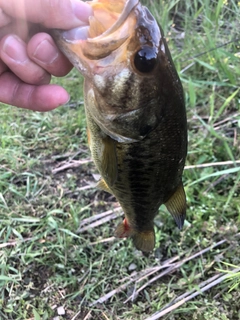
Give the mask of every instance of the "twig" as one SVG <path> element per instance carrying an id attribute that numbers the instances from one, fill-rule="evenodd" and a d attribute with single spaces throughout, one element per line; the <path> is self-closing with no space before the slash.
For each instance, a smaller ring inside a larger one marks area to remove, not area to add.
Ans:
<path id="1" fill-rule="evenodd" d="M 67 169 L 74 168 L 78 167 L 84 164 L 86 164 L 92 162 L 91 158 L 86 160 L 72 160 L 68 162 L 64 161 L 62 166 L 60 166 L 52 170 L 52 173 L 55 174 L 61 171 L 63 171 Z"/>
<path id="2" fill-rule="evenodd" d="M 102 314 L 106 320 L 110 320 L 104 312 L 102 310 Z"/>
<path id="3" fill-rule="evenodd" d="M 104 218 L 102 218 L 102 219 L 92 223 L 84 227 L 78 229 L 76 233 L 77 233 L 77 234 L 88 230 L 96 227 L 116 218 L 117 217 L 123 215 L 123 212 L 118 214 L 116 213 L 114 213 Z"/>
<path id="4" fill-rule="evenodd" d="M 74 316 L 74 318 L 73 316 L 71 320 L 73 320 L 77 319 L 78 315 L 80 314 L 81 310 L 79 310 Z M 90 310 L 90 312 L 91 312 L 91 311 Z"/>
<path id="5" fill-rule="evenodd" d="M 14 246 L 20 243 L 21 243 L 34 239 L 32 238 L 27 238 L 20 240 L 16 241 L 12 241 L 0 244 L 0 248 L 2 248 L 10 246 Z"/>
<path id="6" fill-rule="evenodd" d="M 66 158 L 64 159 L 69 158 L 71 160 L 73 159 L 80 154 L 86 153 L 84 154 L 88 153 L 88 148 L 84 149 L 80 148 L 82 149 L 78 149 L 78 151 L 74 153 L 68 152 L 64 154 L 60 154 L 54 155 L 51 156 L 51 159 L 56 160 Z"/>
<path id="7" fill-rule="evenodd" d="M 90 310 L 86 316 L 85 316 L 83 320 L 85 320 L 90 319 L 91 313 L 93 311 Z"/>
<path id="8" fill-rule="evenodd" d="M 96 184 L 92 184 L 88 185 L 78 188 L 77 191 L 81 191 L 91 189 L 96 188 Z"/>
<path id="9" fill-rule="evenodd" d="M 98 299 L 99 300 L 94 301 L 90 306 L 94 305 L 98 303 L 103 303 L 109 299 L 114 295 L 117 293 L 122 291 L 126 289 L 131 283 L 139 281 L 150 275 L 155 272 L 159 271 L 159 269 L 168 268 L 171 264 L 174 261 L 180 258 L 179 255 L 166 260 L 161 266 L 160 266 L 148 268 L 140 272 L 133 275 L 131 275 L 126 279 L 131 279 L 117 288 L 111 291 L 106 294 Z"/>
<path id="10" fill-rule="evenodd" d="M 174 300 L 162 308 L 160 311 L 162 311 L 166 309 L 174 304 L 190 295 L 196 291 L 196 288 L 195 288 L 191 290 L 186 292 L 183 294 L 174 299 Z M 202 282 L 197 286 L 200 288 L 201 288 L 210 283 L 216 279 L 220 277 L 220 274 L 217 274 L 212 277 Z"/>
<path id="11" fill-rule="evenodd" d="M 155 267 L 146 269 L 140 272 L 133 276 L 130 276 L 130 280 L 123 284 L 117 288 L 109 292 L 92 303 L 90 306 L 92 306 L 98 303 L 103 303 L 110 299 L 111 297 L 120 292 L 124 290 L 131 284 L 134 282 L 136 283 L 153 274 L 161 270 L 162 269 L 166 269 L 158 275 L 149 281 L 143 286 L 132 294 L 124 303 L 125 303 L 130 300 L 134 295 L 134 299 L 135 298 L 137 294 L 151 283 L 155 281 L 159 278 L 174 271 L 181 266 L 186 262 L 191 260 L 201 255 L 222 244 L 226 242 L 226 239 L 223 239 L 215 244 L 196 253 L 180 261 L 173 264 L 172 262 L 179 259 L 180 257 L 181 256 L 176 256 L 166 261 L 160 266 Z"/>
<path id="12" fill-rule="evenodd" d="M 13 242 L 9 242 L 0 244 L 0 248 L 2 248 L 10 246 L 15 246 L 17 243 L 17 241 L 11 241 Z"/>
<path id="13" fill-rule="evenodd" d="M 211 281 L 210 283 L 205 286 L 204 286 L 199 290 L 194 292 L 185 298 L 177 302 L 169 307 L 165 308 L 165 307 L 151 316 L 145 319 L 146 320 L 156 320 L 178 308 L 178 307 L 182 305 L 186 302 L 201 294 L 214 286 L 220 283 L 229 277 L 229 274 L 225 275 L 227 274 L 221 275 L 223 274 L 217 274 L 218 277 L 215 281 L 216 276 L 214 276 L 207 281 Z M 232 270 L 232 274 L 233 273 L 239 272 L 240 268 L 239 268 Z"/>
<path id="14" fill-rule="evenodd" d="M 152 267 L 154 268 L 149 268 L 142 271 L 132 276 L 128 277 L 128 280 L 130 277 L 130 280 L 120 286 L 116 289 L 113 290 L 109 292 L 92 303 L 91 306 L 96 304 L 98 303 L 102 303 L 106 301 L 111 298 L 111 297 L 117 293 L 126 289 L 131 283 L 135 282 L 139 279 L 146 276 L 152 274 L 153 269 L 155 270 L 159 268 L 160 267 Z M 161 267 L 161 268 L 165 268 L 169 267 L 169 258 Z M 179 258 L 179 256 L 172 258 L 173 259 Z"/>
<path id="15" fill-rule="evenodd" d="M 233 118 L 238 117 L 240 117 L 240 113 L 236 113 L 236 114 L 231 115 L 231 117 L 224 118 L 224 119 L 218 122 L 215 122 L 213 126 L 216 127 L 214 126 L 219 126 L 224 123 L 231 121 L 231 122 L 233 121 L 231 120 L 236 121 L 239 119 L 234 120 L 236 119 L 233 120 Z"/>
<path id="16" fill-rule="evenodd" d="M 237 161 L 226 161 L 220 162 L 206 163 L 195 165 L 191 165 L 187 166 L 186 165 L 184 169 L 186 170 L 190 169 L 203 168 L 216 166 L 231 165 L 240 164 L 240 160 L 235 160 Z"/>
<path id="17" fill-rule="evenodd" d="M 228 177 L 228 174 L 223 174 L 225 175 L 220 176 L 217 180 L 211 183 L 210 184 L 207 189 L 203 192 L 203 195 L 206 195 L 211 189 L 215 187 L 225 179 Z"/>
<path id="18" fill-rule="evenodd" d="M 113 237 L 108 237 L 110 238 L 106 238 L 93 242 L 89 243 L 89 245 L 95 245 L 101 243 L 111 242 L 115 240 L 117 238 Z"/>
<path id="19" fill-rule="evenodd" d="M 115 289 L 109 292 L 103 296 L 96 300 L 91 304 L 89 305 L 92 306 L 98 303 L 103 303 L 108 300 L 113 296 L 118 293 L 126 289 L 131 283 L 135 281 L 135 278 L 131 279 L 133 280 L 130 280 L 127 282 L 119 286 Z"/>
<path id="20" fill-rule="evenodd" d="M 214 126 L 215 131 L 222 129 L 226 127 L 228 128 L 229 127 L 229 123 L 225 123 L 225 124 L 220 125 L 222 126 Z M 231 123 L 233 126 L 234 123 L 238 123 L 238 120 L 237 119 L 231 122 L 233 123 Z"/>
<path id="21" fill-rule="evenodd" d="M 153 278 L 151 279 L 137 290 L 136 291 L 134 295 L 132 294 L 125 302 L 125 303 L 131 299 L 133 301 L 141 291 L 145 289 L 150 284 L 154 282 L 165 275 L 169 274 L 175 271 L 185 263 L 196 258 L 197 257 L 203 254 L 220 245 L 226 242 L 226 240 L 224 239 L 215 244 L 204 249 L 188 257 L 181 260 L 182 261 L 177 262 L 172 265 L 166 270 L 165 270 Z"/>
<path id="22" fill-rule="evenodd" d="M 120 206 L 114 209 L 103 212 L 99 214 L 94 215 L 88 218 L 83 219 L 80 224 L 80 229 L 83 226 L 88 224 L 96 220 L 98 220 L 102 218 L 107 216 L 108 215 L 113 214 L 111 213 L 116 212 L 122 209 L 121 208 Z"/>
<path id="23" fill-rule="evenodd" d="M 173 262 L 180 259 L 180 255 L 176 256 L 172 258 L 167 260 L 160 266 L 152 268 L 152 271 L 151 271 L 147 274 L 141 277 L 140 276 L 138 280 L 136 280 L 136 283 L 138 283 L 145 279 L 146 278 L 159 271 L 168 267 L 171 267 Z M 126 300 L 124 303 L 125 303 L 128 301 Z M 184 256 L 184 253 L 183 254 Z"/>
<path id="24" fill-rule="evenodd" d="M 108 215 L 105 217 L 92 223 L 91 223 L 88 225 L 81 227 L 80 225 L 80 227 L 77 231 L 77 233 L 80 233 L 96 227 L 109 221 L 115 219 L 115 218 L 120 216 L 123 215 L 123 212 L 118 213 L 116 212 L 111 213 L 113 214 Z"/>

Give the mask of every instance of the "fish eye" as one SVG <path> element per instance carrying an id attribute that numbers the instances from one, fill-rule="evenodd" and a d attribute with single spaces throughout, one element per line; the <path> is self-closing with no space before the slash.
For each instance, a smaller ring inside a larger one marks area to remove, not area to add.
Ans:
<path id="1" fill-rule="evenodd" d="M 157 54 L 156 49 L 148 46 L 144 46 L 146 47 L 143 47 L 135 54 L 134 61 L 135 68 L 139 71 L 143 73 L 147 73 L 151 72 L 154 68 L 157 62 Z"/>

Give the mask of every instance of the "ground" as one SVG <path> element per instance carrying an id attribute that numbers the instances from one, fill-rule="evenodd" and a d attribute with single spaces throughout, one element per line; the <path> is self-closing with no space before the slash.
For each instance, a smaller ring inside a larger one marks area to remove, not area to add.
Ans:
<path id="1" fill-rule="evenodd" d="M 147 256 L 136 250 L 130 240 L 113 238 L 115 227 L 122 219 L 122 213 L 114 197 L 94 188 L 99 176 L 92 161 L 87 145 L 85 120 L 83 106 L 82 79 L 75 69 L 64 79 L 52 79 L 63 86 L 71 93 L 71 100 L 67 105 L 45 114 L 23 110 L 4 105 L 0 107 L 1 122 L 0 131 L 0 271 L 0 319 L 16 320 L 31 319 L 86 319 L 138 319 L 142 320 L 165 319 L 214 319 L 229 320 L 240 319 L 239 294 L 240 270 L 240 165 L 240 98 L 240 46 L 239 41 L 240 15 L 240 4 L 235 1 L 188 1 L 145 1 L 164 29 L 174 61 L 184 86 L 188 121 L 189 149 L 183 180 L 187 196 L 187 220 L 182 231 L 178 230 L 165 208 L 161 207 L 155 221 L 156 239 L 156 249 Z"/>

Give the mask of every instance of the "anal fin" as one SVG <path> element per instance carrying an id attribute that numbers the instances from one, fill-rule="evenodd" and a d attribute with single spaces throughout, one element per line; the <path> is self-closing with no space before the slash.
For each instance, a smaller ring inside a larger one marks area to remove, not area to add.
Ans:
<path id="1" fill-rule="evenodd" d="M 126 218 L 122 221 L 124 222 L 119 223 L 115 231 L 114 236 L 118 238 L 123 238 L 131 236 L 132 232 L 132 229 L 128 222 Z"/>
<path id="2" fill-rule="evenodd" d="M 184 222 L 186 214 L 186 197 L 182 182 L 181 182 L 174 193 L 170 198 L 165 204 L 166 207 L 173 217 L 179 229 L 182 229 Z"/>

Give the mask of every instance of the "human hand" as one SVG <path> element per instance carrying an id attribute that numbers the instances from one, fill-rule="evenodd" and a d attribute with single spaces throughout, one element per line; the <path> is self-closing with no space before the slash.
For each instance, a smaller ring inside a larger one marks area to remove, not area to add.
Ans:
<path id="1" fill-rule="evenodd" d="M 49 84 L 51 79 L 51 75 L 58 76 L 64 76 L 71 70 L 72 66 L 56 46 L 50 35 L 44 31 L 52 28 L 69 29 L 88 24 L 88 17 L 92 14 L 91 7 L 83 1 L 73 0 L 0 0 L 0 102 L 13 105 L 18 107 L 40 111 L 49 111 L 65 103 L 69 100 L 69 96 L 65 89 L 57 85 Z"/>

